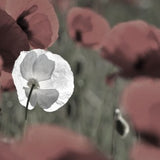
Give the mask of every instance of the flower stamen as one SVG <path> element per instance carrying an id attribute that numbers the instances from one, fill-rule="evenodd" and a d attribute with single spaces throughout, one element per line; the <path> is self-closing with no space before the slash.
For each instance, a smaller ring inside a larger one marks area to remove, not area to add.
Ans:
<path id="1" fill-rule="evenodd" d="M 36 79 L 32 78 L 31 80 L 30 78 L 27 84 L 30 88 L 34 85 L 35 90 L 36 89 L 40 88 L 38 81 Z"/>

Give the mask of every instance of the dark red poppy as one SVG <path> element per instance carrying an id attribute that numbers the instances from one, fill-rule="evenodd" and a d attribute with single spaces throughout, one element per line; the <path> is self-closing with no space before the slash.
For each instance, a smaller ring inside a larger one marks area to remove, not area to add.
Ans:
<path id="1" fill-rule="evenodd" d="M 15 88 L 11 73 L 7 72 L 6 73 L 3 69 L 3 60 L 1 56 L 0 57 L 0 89 L 1 87 L 0 92 L 0 96 L 1 94 L 1 90 L 5 91 L 10 90 L 14 90 Z"/>
<path id="2" fill-rule="evenodd" d="M 94 49 L 98 49 L 101 47 L 101 43 L 104 39 L 105 35 L 110 31 L 110 27 L 106 19 L 105 19 L 101 16 L 90 9 L 88 8 L 73 7 L 70 11 L 67 18 L 68 31 L 71 38 L 77 42 L 77 43 L 82 45 L 86 47 L 89 47 Z"/>
<path id="3" fill-rule="evenodd" d="M 95 147 L 91 145 L 87 139 L 80 135 L 78 135 L 66 129 L 59 127 L 55 126 L 43 125 L 39 125 L 31 127 L 30 127 L 21 142 L 17 143 L 18 144 L 13 145 L 13 150 L 21 156 L 25 157 L 26 159 L 27 160 L 33 160 L 31 159 L 40 160 L 91 160 L 106 160 L 106 159 Z"/>
<path id="4" fill-rule="evenodd" d="M 141 136 L 143 141 L 144 141 L 155 146 L 159 146 L 160 148 L 160 122 L 159 124 L 160 118 L 160 80 L 156 80 L 150 79 L 141 78 L 141 79 L 134 80 L 124 91 L 121 98 L 120 103 L 121 108 L 124 110 L 129 117 L 135 129 L 138 134 L 138 136 Z"/>
<path id="5" fill-rule="evenodd" d="M 160 37 L 160 30 L 153 26 L 149 25 L 143 21 L 138 20 L 136 21 L 123 22 L 115 26 L 107 36 L 104 42 L 103 41 L 102 55 L 103 57 L 119 67 L 120 67 L 120 71 L 119 75 L 122 76 L 126 77 L 147 76 L 156 77 L 160 77 Z"/>
<path id="6" fill-rule="evenodd" d="M 53 7 L 49 1 L 45 0 L 13 0 L 7 0 L 6 4 L 5 9 L 9 15 L 13 17 L 17 23 L 26 34 L 30 43 L 32 47 L 37 48 L 42 48 L 42 49 L 46 48 L 50 46 L 54 43 L 58 36 L 58 30 L 59 26 L 57 17 Z"/>
<path id="7" fill-rule="evenodd" d="M 133 147 L 130 152 L 130 160 L 159 160 L 160 158 L 160 149 L 146 144 L 144 143 L 136 143 Z"/>
<path id="8" fill-rule="evenodd" d="M 11 71 L 13 67 L 15 61 L 19 54 L 22 50 L 29 50 L 29 47 L 28 40 L 25 34 L 17 24 L 13 18 L 8 15 L 5 11 L 0 9 L 0 55 L 3 61 L 3 66 L 4 70 L 9 71 Z"/>

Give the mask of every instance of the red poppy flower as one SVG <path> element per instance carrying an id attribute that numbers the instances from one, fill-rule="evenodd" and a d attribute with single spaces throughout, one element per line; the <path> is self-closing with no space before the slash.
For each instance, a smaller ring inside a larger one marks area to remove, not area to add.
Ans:
<path id="1" fill-rule="evenodd" d="M 104 39 L 105 35 L 109 32 L 110 28 L 108 22 L 103 17 L 91 10 L 92 9 L 86 8 L 75 7 L 71 9 L 68 15 L 67 20 L 68 30 L 70 37 L 78 43 L 86 47 L 95 48 L 93 49 L 98 49 L 101 47 L 101 43 Z"/>
<path id="2" fill-rule="evenodd" d="M 130 152 L 130 160 L 159 160 L 160 158 L 160 149 L 146 144 L 140 143 L 136 143 L 133 147 Z"/>
<path id="3" fill-rule="evenodd" d="M 26 158 L 26 160 L 32 160 L 30 159 L 41 160 L 90 160 L 88 159 L 95 160 L 106 160 L 106 158 L 89 143 L 87 139 L 70 131 L 66 129 L 60 128 L 62 127 L 43 125 L 37 125 L 39 126 L 30 127 L 30 128 L 26 134 L 22 141 L 13 146 L 13 150 L 21 156 Z"/>
<path id="4" fill-rule="evenodd" d="M 114 64 L 120 67 L 120 73 L 119 75 L 126 77 L 132 77 L 139 76 L 144 75 L 142 76 L 160 77 L 160 37 L 160 30 L 153 26 L 149 25 L 146 23 L 142 21 L 138 20 L 139 21 L 133 21 L 121 23 L 115 26 L 107 36 L 104 42 L 103 41 L 102 56 L 105 58 L 110 61 Z"/>
<path id="5" fill-rule="evenodd" d="M 120 103 L 120 105 L 128 115 L 131 121 L 131 122 L 140 136 L 142 136 L 142 140 L 160 147 L 160 122 L 159 124 L 160 118 L 160 90 L 160 80 L 155 80 L 142 78 L 140 79 L 134 80 L 124 91 L 121 98 Z"/>
<path id="6" fill-rule="evenodd" d="M 6 12 L 0 9 L 0 46 L 0 55 L 3 61 L 3 66 L 4 70 L 9 71 L 11 71 L 13 67 L 14 63 L 14 62 L 18 56 L 20 52 L 20 51 L 25 50 L 29 50 L 29 46 L 27 38 L 25 34 L 17 24 L 13 18 L 9 16 Z"/>
<path id="7" fill-rule="evenodd" d="M 52 5 L 46 0 L 22 0 L 7 0 L 6 4 L 5 9 L 9 15 L 13 17 L 17 23 L 21 28 L 27 35 L 29 41 L 32 47 L 37 48 L 42 48 L 42 49 L 46 48 L 50 46 L 54 43 L 58 36 L 58 28 L 59 26 L 56 14 Z"/>

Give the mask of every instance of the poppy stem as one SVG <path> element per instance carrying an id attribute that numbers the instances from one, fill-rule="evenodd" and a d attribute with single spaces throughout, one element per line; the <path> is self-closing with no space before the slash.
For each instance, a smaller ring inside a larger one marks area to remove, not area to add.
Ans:
<path id="1" fill-rule="evenodd" d="M 116 145 L 115 131 L 115 120 L 116 116 L 115 112 L 115 108 L 114 106 L 113 113 L 113 123 L 112 132 L 111 145 L 111 156 L 113 160 L 117 160 L 115 158 L 116 148 L 115 143 Z"/>
<path id="2" fill-rule="evenodd" d="M 30 90 L 29 95 L 28 97 L 26 106 L 25 111 L 25 122 L 27 119 L 28 111 L 28 107 L 31 96 L 33 90 L 35 86 L 35 84 L 32 84 L 32 86 Z"/>

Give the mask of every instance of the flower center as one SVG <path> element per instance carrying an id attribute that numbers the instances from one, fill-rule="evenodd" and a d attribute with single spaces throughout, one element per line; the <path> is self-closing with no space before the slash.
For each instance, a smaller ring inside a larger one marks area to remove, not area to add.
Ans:
<path id="1" fill-rule="evenodd" d="M 40 88 L 39 84 L 37 80 L 32 78 L 31 80 L 30 78 L 27 84 L 30 88 L 34 85 L 34 89 L 36 89 Z"/>
<path id="2" fill-rule="evenodd" d="M 32 33 L 29 29 L 29 24 L 27 20 L 25 18 L 29 15 L 37 11 L 38 7 L 37 5 L 35 5 L 31 6 L 28 10 L 24 10 L 17 19 L 17 23 L 21 28 L 27 35 L 28 39 L 30 40 L 32 36 Z"/>
<path id="3" fill-rule="evenodd" d="M 81 42 L 82 40 L 82 34 L 80 30 L 77 30 L 75 33 L 75 37 L 76 41 Z"/>
<path id="4" fill-rule="evenodd" d="M 140 71 L 144 69 L 145 62 L 145 58 L 143 58 L 139 57 L 136 61 L 134 65 L 134 68 L 138 71 Z"/>

